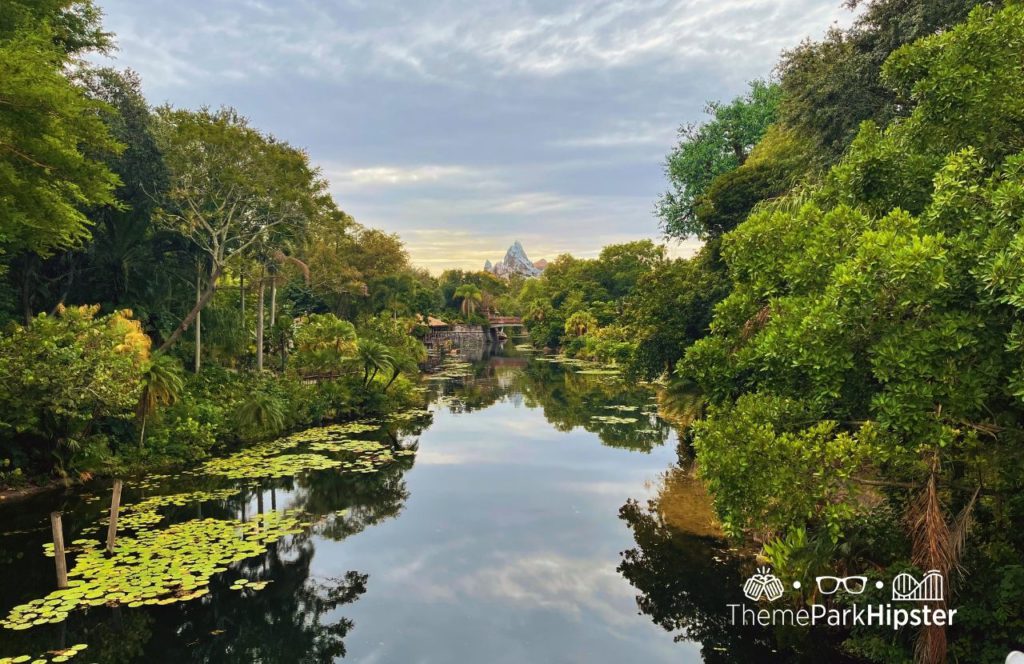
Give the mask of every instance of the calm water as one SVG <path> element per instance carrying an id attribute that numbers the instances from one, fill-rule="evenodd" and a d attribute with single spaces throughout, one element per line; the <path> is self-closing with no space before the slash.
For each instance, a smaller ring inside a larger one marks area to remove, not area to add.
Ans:
<path id="1" fill-rule="evenodd" d="M 75 662 L 193 661 L 214 662 L 458 662 L 724 662 L 789 661 L 774 650 L 776 637 L 728 625 L 726 603 L 740 601 L 739 590 L 751 564 L 717 539 L 704 492 L 679 463 L 676 433 L 655 415 L 654 393 L 608 376 L 584 375 L 551 363 L 499 355 L 474 362 L 471 376 L 429 381 L 432 414 L 415 425 L 390 426 L 383 432 L 359 435 L 419 450 L 375 474 L 353 475 L 327 469 L 258 485 L 241 481 L 237 498 L 163 509 L 165 523 L 205 517 L 239 518 L 262 509 L 296 507 L 323 518 L 304 533 L 284 538 L 266 552 L 214 577 L 206 597 L 167 606 L 79 609 L 62 625 L 44 625 L 21 632 L 0 629 L 0 656 L 40 653 L 82 642 L 90 646 Z M 48 511 L 63 510 L 67 541 L 93 534 L 109 498 L 109 487 L 97 485 L 0 508 L 0 612 L 53 590 L 53 560 L 42 556 L 42 545 L 49 540 Z M 129 480 L 125 494 L 128 504 L 146 495 L 233 486 L 231 481 L 179 476 L 155 479 L 155 486 L 140 490 Z M 248 596 L 227 588 L 239 576 L 274 580 L 265 590 Z"/>

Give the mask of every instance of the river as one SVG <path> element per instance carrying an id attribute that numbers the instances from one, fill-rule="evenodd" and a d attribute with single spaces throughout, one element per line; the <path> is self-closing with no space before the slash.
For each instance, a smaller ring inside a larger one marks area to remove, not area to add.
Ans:
<path id="1" fill-rule="evenodd" d="M 186 541 L 214 521 L 259 524 L 260 513 L 286 509 L 302 511 L 304 524 L 262 546 L 262 552 L 222 567 L 206 567 L 201 596 L 160 602 L 155 591 L 128 606 L 104 596 L 67 611 L 66 619 L 0 632 L 0 657 L 25 655 L 58 661 L 77 653 L 82 662 L 321 662 L 334 660 L 407 663 L 492 662 L 767 662 L 795 660 L 818 646 L 803 645 L 786 654 L 776 651 L 775 635 L 730 625 L 727 603 L 742 601 L 741 586 L 753 563 L 720 539 L 704 491 L 680 458 L 676 431 L 658 416 L 654 390 L 604 374 L 510 350 L 468 364 L 449 364 L 425 381 L 430 413 L 411 413 L 378 429 L 346 433 L 337 439 L 381 441 L 388 449 L 410 450 L 366 473 L 336 467 L 285 473 L 275 479 L 245 477 L 245 462 L 232 478 L 198 471 L 125 480 L 126 537 L 130 537 L 132 506 L 155 496 L 182 495 L 181 504 L 157 504 L 153 523 L 135 526 L 163 530 L 177 523 Z M 111 490 L 105 482 L 0 507 L 0 615 L 55 590 L 53 559 L 42 554 L 50 538 L 49 511 L 62 511 L 66 540 L 83 552 L 106 533 L 102 521 Z"/>

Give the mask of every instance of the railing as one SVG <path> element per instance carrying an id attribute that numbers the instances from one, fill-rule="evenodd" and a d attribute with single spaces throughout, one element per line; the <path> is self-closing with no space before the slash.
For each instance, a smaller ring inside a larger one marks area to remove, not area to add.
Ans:
<path id="1" fill-rule="evenodd" d="M 507 316 L 503 317 L 499 316 L 488 317 L 488 322 L 490 326 L 523 326 L 522 318 L 518 317 Z"/>

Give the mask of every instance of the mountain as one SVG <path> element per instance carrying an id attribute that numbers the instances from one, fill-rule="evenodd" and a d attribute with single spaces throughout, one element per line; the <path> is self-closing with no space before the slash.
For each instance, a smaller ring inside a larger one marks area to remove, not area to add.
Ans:
<path id="1" fill-rule="evenodd" d="M 547 265 L 546 261 L 542 260 L 535 264 L 530 261 L 521 243 L 517 240 L 509 248 L 501 261 L 494 265 L 487 261 L 483 269 L 499 276 L 506 277 L 516 274 L 529 277 L 539 276 Z"/>

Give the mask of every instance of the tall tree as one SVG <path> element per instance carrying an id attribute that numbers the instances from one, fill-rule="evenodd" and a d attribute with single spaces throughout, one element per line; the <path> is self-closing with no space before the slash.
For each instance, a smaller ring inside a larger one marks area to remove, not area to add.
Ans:
<path id="1" fill-rule="evenodd" d="M 257 244 L 272 245 L 276 235 L 296 234 L 307 222 L 324 196 L 325 184 L 314 169 L 309 166 L 305 153 L 259 132 L 232 109 L 188 111 L 164 107 L 158 111 L 160 136 L 170 175 L 170 184 L 160 218 L 163 224 L 188 238 L 205 255 L 208 267 L 206 282 L 198 300 L 160 347 L 163 351 L 177 341 L 214 294 L 218 280 L 230 263 L 237 260 Z"/>
<path id="2" fill-rule="evenodd" d="M 679 143 L 667 157 L 665 170 L 671 187 L 659 200 L 657 208 L 665 233 L 670 236 L 681 238 L 691 235 L 706 237 L 709 233 L 699 222 L 696 215 L 697 206 L 715 177 L 738 167 L 745 162 L 751 151 L 777 117 L 780 93 L 778 85 L 757 80 L 750 82 L 750 91 L 727 104 L 710 101 L 705 110 L 712 118 L 704 123 L 683 125 L 679 130 Z"/>
<path id="3" fill-rule="evenodd" d="M 102 154 L 119 152 L 123 147 L 112 138 L 100 115 L 105 105 L 87 97 L 83 89 L 68 77 L 69 55 L 61 43 L 61 32 L 54 25 L 61 16 L 12 22 L 7 15 L 0 26 L 0 153 L 0 240 L 7 252 L 27 251 L 45 255 L 57 249 L 71 247 L 88 237 L 89 222 L 84 210 L 91 206 L 115 204 L 114 192 L 119 180 L 102 161 Z M 16 14 L 25 6 L 14 2 L 9 8 Z"/>
<path id="4" fill-rule="evenodd" d="M 909 99 L 880 80 L 881 68 L 888 57 L 901 46 L 948 28 L 964 20 L 974 6 L 985 4 L 998 6 L 1003 3 L 978 0 L 848 0 L 847 7 L 863 9 L 849 29 L 831 29 L 822 42 L 806 41 L 784 54 L 778 67 L 783 95 L 780 114 L 784 124 L 815 145 L 817 158 L 827 165 L 836 161 L 850 144 L 862 121 L 871 120 L 882 125 L 910 111 Z"/>

